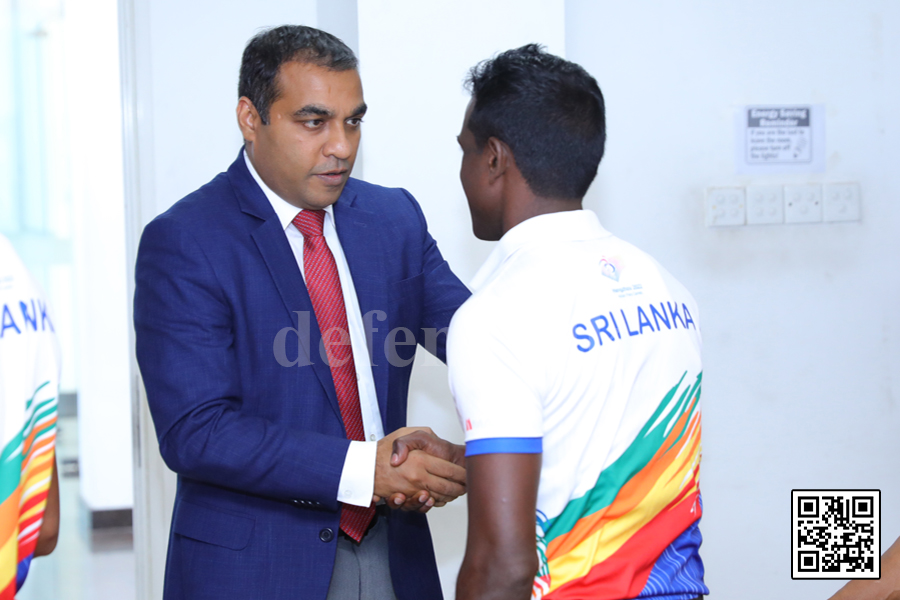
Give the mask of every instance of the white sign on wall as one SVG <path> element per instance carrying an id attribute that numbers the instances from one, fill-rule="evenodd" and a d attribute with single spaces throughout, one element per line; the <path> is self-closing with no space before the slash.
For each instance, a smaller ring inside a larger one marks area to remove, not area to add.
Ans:
<path id="1" fill-rule="evenodd" d="M 825 172 L 825 160 L 824 105 L 763 105 L 741 107 L 737 112 L 735 120 L 736 131 L 735 157 L 736 171 L 741 174 L 803 172 Z"/>

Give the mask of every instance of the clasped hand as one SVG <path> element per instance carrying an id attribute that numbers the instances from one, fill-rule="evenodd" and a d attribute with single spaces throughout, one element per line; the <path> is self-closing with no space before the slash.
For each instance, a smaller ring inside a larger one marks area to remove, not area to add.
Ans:
<path id="1" fill-rule="evenodd" d="M 436 436 L 430 428 L 406 427 L 393 432 L 378 442 L 376 462 L 374 494 L 373 502 L 386 497 L 389 507 L 426 512 L 434 506 L 442 506 L 465 493 L 466 480 L 464 446 L 453 444 Z"/>

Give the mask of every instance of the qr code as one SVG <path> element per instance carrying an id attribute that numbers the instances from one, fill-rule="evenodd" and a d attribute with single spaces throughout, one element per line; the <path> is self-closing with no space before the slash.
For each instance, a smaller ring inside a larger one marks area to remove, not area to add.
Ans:
<path id="1" fill-rule="evenodd" d="M 797 579 L 880 579 L 880 490 L 792 490 L 792 578 Z"/>

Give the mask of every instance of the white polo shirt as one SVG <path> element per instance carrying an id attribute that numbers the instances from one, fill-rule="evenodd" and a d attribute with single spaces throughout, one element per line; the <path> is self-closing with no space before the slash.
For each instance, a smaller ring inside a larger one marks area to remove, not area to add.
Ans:
<path id="1" fill-rule="evenodd" d="M 691 598 L 707 593 L 698 554 L 700 503 L 699 491 L 701 342 L 697 306 L 688 291 L 648 255 L 604 230 L 593 212 L 583 210 L 535 216 L 504 234 L 471 286 L 475 293 L 455 314 L 447 337 L 450 384 L 465 433 L 467 454 L 542 452 L 537 521 L 541 570 L 535 582 L 534 597 L 632 598 L 641 595 L 662 598 Z"/>
<path id="2" fill-rule="evenodd" d="M 0 555 L 0 589 L 14 589 L 25 580 L 37 542 L 46 505 L 54 461 L 58 386 L 60 371 L 60 350 L 44 296 L 7 239 L 0 234 L 0 436 L 0 503 L 6 508 L 0 515 L 0 542 L 5 550 Z"/>

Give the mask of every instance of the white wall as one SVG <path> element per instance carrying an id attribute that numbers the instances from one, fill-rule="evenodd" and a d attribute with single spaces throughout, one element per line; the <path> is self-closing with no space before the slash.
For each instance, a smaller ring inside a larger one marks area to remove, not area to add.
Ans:
<path id="1" fill-rule="evenodd" d="M 470 281 L 492 246 L 473 237 L 467 205 L 458 175 L 462 155 L 456 140 L 470 96 L 462 86 L 468 70 L 478 62 L 504 50 L 532 42 L 540 42 L 559 55 L 565 52 L 564 0 L 520 0 L 513 4 L 503 1 L 466 0 L 453 2 L 422 2 L 418 0 L 359 0 L 359 53 L 364 91 L 369 110 L 365 119 L 362 145 L 365 158 L 365 179 L 376 184 L 407 188 L 418 200 L 444 256 L 463 281 Z M 429 425 L 441 436 L 462 444 L 463 436 L 448 387 L 446 367 L 427 353 L 419 351 L 411 382 L 409 425 Z M 464 552 L 466 532 L 466 506 L 464 498 L 428 513 L 445 597 L 454 598 L 456 577 Z"/>
<path id="2" fill-rule="evenodd" d="M 133 502 L 128 320 L 127 270 L 126 266 L 121 137 L 121 106 L 115 0 L 95 0 L 90 2 L 65 1 L 65 95 L 61 95 L 65 103 L 69 140 L 69 161 L 72 201 L 72 222 L 78 331 L 77 364 L 78 382 L 80 493 L 88 509 L 96 511 L 131 508 Z"/>
<path id="3" fill-rule="evenodd" d="M 793 488 L 882 489 L 882 542 L 886 548 L 900 533 L 900 479 L 898 473 L 900 410 L 898 406 L 900 258 L 900 180 L 896 175 L 900 157 L 900 4 L 871 0 L 852 4 L 811 0 L 691 3 L 566 1 L 567 58 L 583 64 L 598 80 L 608 105 L 609 148 L 587 202 L 610 230 L 653 254 L 694 292 L 701 310 L 704 341 L 704 453 L 700 479 L 706 508 L 701 527 L 705 541 L 701 549 L 713 598 L 825 598 L 843 582 L 790 580 L 790 493 Z M 748 177 L 734 175 L 732 115 L 738 105 L 752 104 L 824 103 L 827 111 L 827 173 L 816 175 Z M 863 215 L 860 223 L 705 228 L 703 219 L 704 193 L 707 186 L 846 181 L 861 182 Z"/>

